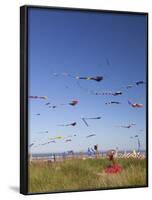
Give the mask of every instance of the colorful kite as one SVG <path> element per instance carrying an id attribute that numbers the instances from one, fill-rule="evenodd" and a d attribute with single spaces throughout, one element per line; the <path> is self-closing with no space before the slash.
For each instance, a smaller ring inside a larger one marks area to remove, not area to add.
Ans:
<path id="1" fill-rule="evenodd" d="M 62 75 L 72 77 L 70 78 L 74 78 L 78 80 L 93 80 L 99 82 L 102 80 L 103 80 L 103 76 L 87 77 L 75 76 L 74 76 L 67 73 L 62 73 Z M 55 76 L 59 76 L 60 75 L 56 73 L 52 74 Z"/>
<path id="2" fill-rule="evenodd" d="M 128 100 L 128 104 L 132 106 L 134 108 L 142 108 L 143 106 L 143 104 L 135 103 L 130 103 L 132 102 Z"/>
<path id="3" fill-rule="evenodd" d="M 53 138 L 47 138 L 50 140 L 61 139 L 65 138 L 62 136 L 58 136 Z"/>
<path id="4" fill-rule="evenodd" d="M 78 104 L 78 100 L 73 100 L 67 104 L 70 104 L 68 105 L 74 106 Z"/>

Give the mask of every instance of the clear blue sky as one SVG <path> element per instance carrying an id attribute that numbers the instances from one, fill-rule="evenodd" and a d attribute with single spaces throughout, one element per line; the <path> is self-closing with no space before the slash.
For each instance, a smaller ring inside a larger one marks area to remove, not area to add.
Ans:
<path id="1" fill-rule="evenodd" d="M 77 134 L 77 136 L 72 138 L 72 143 L 65 143 L 65 139 L 56 140 L 56 143 L 43 146 L 32 147 L 31 151 L 36 153 L 59 152 L 70 150 L 78 151 L 85 150 L 90 146 L 91 148 L 94 144 L 98 144 L 100 149 L 104 150 L 117 147 L 123 150 L 137 148 L 137 140 L 130 140 L 130 136 L 138 135 L 140 129 L 144 130 L 140 137 L 142 149 L 145 149 L 146 125 L 146 85 L 135 86 L 135 82 L 139 80 L 146 80 L 146 17 L 142 15 L 116 14 L 106 13 L 94 13 L 75 11 L 51 10 L 47 9 L 29 8 L 29 39 L 28 43 L 29 47 L 29 95 L 48 96 L 49 100 L 29 100 L 29 143 L 35 142 L 37 145 L 49 141 L 47 137 L 66 136 L 73 134 Z M 97 96 L 91 95 L 78 87 L 76 80 L 69 77 L 62 76 L 56 77 L 52 73 L 61 73 L 66 72 L 72 75 L 79 76 L 95 76 L 100 75 L 104 76 L 104 80 L 100 82 L 80 80 L 79 83 L 82 87 L 97 91 L 114 91 L 121 90 L 124 94 L 116 97 L 112 96 Z M 70 106 L 61 106 L 55 109 L 50 109 L 44 104 L 51 101 L 51 105 L 70 102 L 73 99 L 79 100 L 79 104 L 74 107 Z M 88 117 L 102 116 L 101 120 L 88 121 L 90 126 L 86 127 L 81 120 L 81 116 Z M 127 103 L 128 99 L 145 105 L 140 109 L 132 108 Z M 73 127 L 60 127 L 56 125 L 61 124 L 68 123 L 77 121 L 77 126 Z M 117 125 L 127 125 L 130 123 L 137 123 L 133 128 L 127 129 L 117 127 Z M 120 101 L 121 105 L 104 105 L 109 101 Z M 133 83 L 135 87 L 127 90 L 123 87 Z M 86 136 L 93 133 L 97 136 L 86 139 Z M 50 133 L 37 133 L 46 130 L 50 130 Z M 36 116 L 37 112 L 42 115 Z M 107 58 L 110 64 L 107 63 Z"/>

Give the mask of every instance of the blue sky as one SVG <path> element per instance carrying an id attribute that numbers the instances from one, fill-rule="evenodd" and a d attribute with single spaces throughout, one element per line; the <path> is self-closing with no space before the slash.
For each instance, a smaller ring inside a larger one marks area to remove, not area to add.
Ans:
<path id="1" fill-rule="evenodd" d="M 29 8 L 29 39 L 28 43 L 29 47 L 29 58 L 28 62 L 29 70 L 29 95 L 48 96 L 49 100 L 33 100 L 29 99 L 29 143 L 36 143 L 31 149 L 32 152 L 46 153 L 59 152 L 70 150 L 78 151 L 87 149 L 95 144 L 99 144 L 99 149 L 104 150 L 118 147 L 123 150 L 137 148 L 137 142 L 135 139 L 131 140 L 130 137 L 138 134 L 140 129 L 144 130 L 140 135 L 142 149 L 145 149 L 146 125 L 146 85 L 136 86 L 135 82 L 141 80 L 146 80 L 146 17 L 142 15 L 119 14 L 72 11 L 42 9 L 36 8 Z M 62 74 L 64 72 L 77 76 L 95 76 L 100 75 L 104 77 L 104 80 L 100 82 L 81 80 L 78 81 L 74 78 L 63 76 L 53 76 L 54 73 Z M 97 91 L 114 91 L 121 90 L 124 94 L 120 96 L 97 96 L 89 94 L 81 88 Z M 71 138 L 73 142 L 65 143 L 65 139 L 56 140 L 55 144 L 51 143 L 45 146 L 37 145 L 47 142 L 49 137 L 61 136 L 66 137 L 75 133 L 78 136 Z M 79 104 L 73 107 L 68 105 L 59 107 L 55 109 L 48 108 L 45 103 L 49 102 L 53 105 L 69 102 L 74 99 L 79 100 Z M 86 127 L 81 119 L 82 116 L 87 117 L 92 117 L 101 116 L 101 120 L 93 120 L 88 121 L 90 126 Z M 140 109 L 132 108 L 127 103 L 128 99 L 145 105 Z M 73 127 L 59 127 L 58 124 L 65 124 L 77 121 L 77 126 Z M 116 125 L 127 125 L 131 122 L 137 125 L 129 129 L 120 128 Z M 110 101 L 120 101 L 121 105 L 104 105 Z M 125 87 L 129 84 L 134 84 L 134 87 L 127 90 Z M 90 134 L 96 134 L 96 137 L 87 138 L 85 137 Z M 49 133 L 39 133 L 49 130 Z M 35 115 L 40 112 L 40 116 Z"/>

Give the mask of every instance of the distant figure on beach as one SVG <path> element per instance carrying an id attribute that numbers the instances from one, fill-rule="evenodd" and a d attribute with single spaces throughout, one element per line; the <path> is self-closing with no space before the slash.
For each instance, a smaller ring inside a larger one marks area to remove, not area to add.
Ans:
<path id="1" fill-rule="evenodd" d="M 56 155 L 54 153 L 53 156 L 54 162 L 56 162 Z"/>
<path id="2" fill-rule="evenodd" d="M 98 144 L 94 145 L 94 147 L 96 158 L 100 158 L 99 157 Z"/>

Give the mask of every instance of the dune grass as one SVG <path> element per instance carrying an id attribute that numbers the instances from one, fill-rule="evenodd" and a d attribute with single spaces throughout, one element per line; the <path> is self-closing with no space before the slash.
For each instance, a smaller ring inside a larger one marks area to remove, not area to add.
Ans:
<path id="1" fill-rule="evenodd" d="M 50 164 L 42 162 L 40 163 L 31 163 L 29 166 L 29 193 L 49 192 L 68 191 L 78 190 L 99 189 L 118 187 L 139 186 L 146 186 L 146 159 L 141 160 L 135 159 L 120 159 L 116 161 L 123 167 L 123 171 L 118 174 L 107 174 L 103 171 L 108 164 L 109 166 L 109 161 L 106 159 L 88 159 L 84 160 L 76 159 L 68 160 L 62 162 L 50 163 Z"/>

